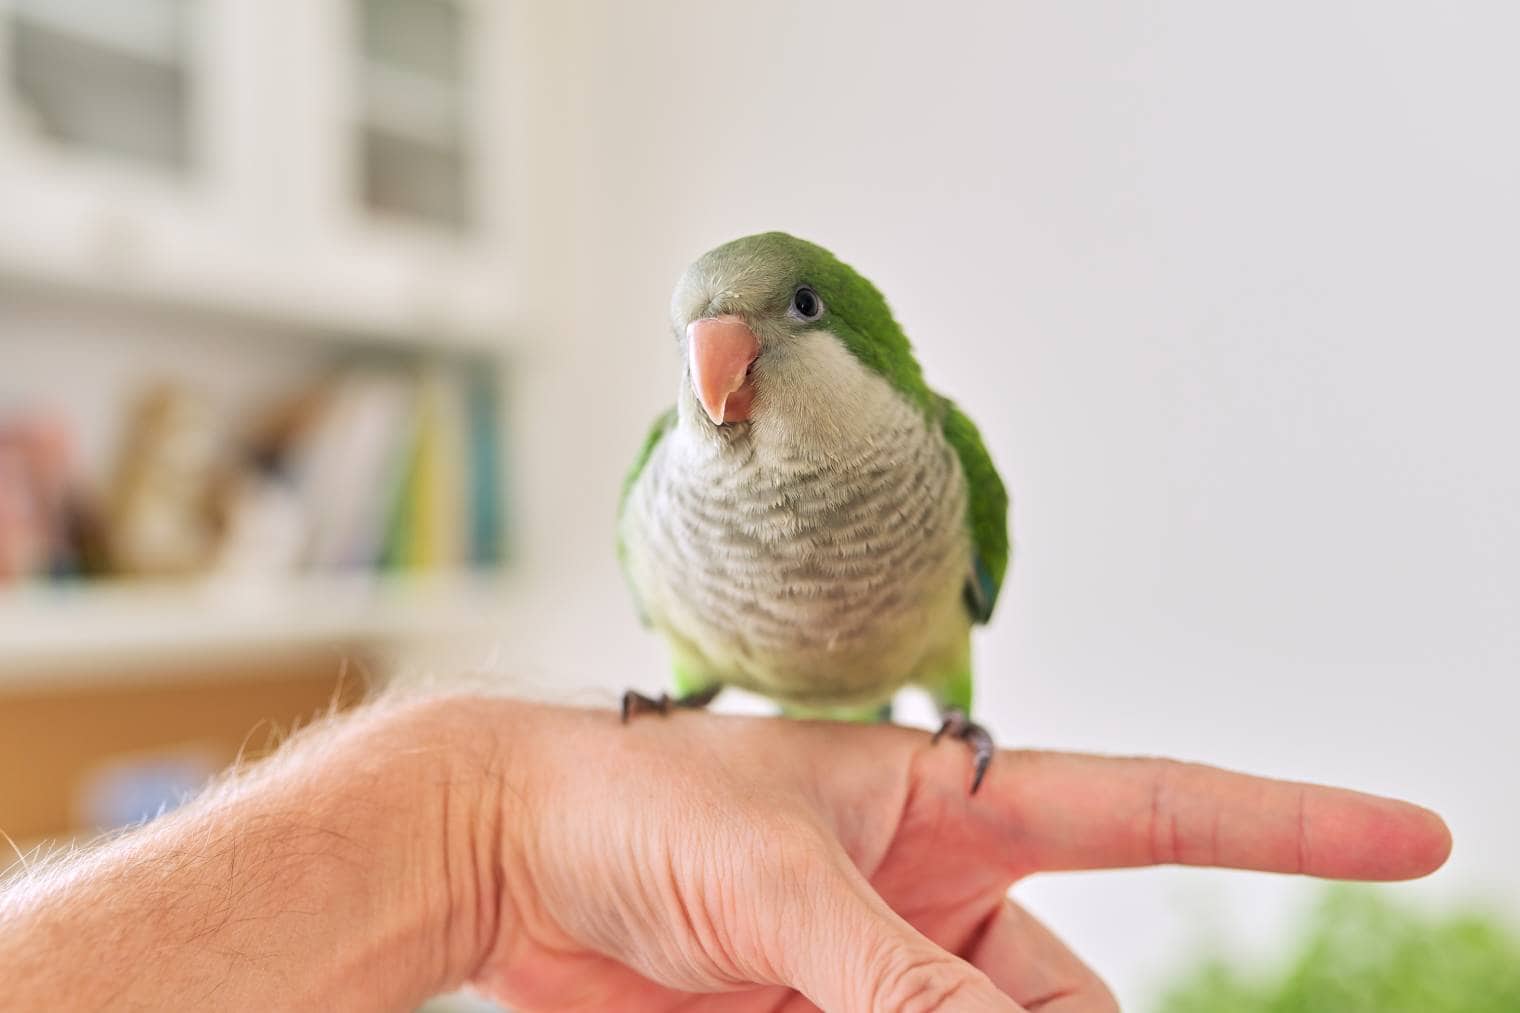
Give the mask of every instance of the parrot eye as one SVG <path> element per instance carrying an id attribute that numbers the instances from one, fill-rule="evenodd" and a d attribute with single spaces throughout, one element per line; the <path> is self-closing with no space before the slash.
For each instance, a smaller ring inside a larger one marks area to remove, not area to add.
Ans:
<path id="1" fill-rule="evenodd" d="M 809 286 L 804 285 L 798 288 L 793 295 L 790 309 L 792 314 L 804 321 L 813 321 L 822 316 L 824 309 L 822 301 L 816 292 Z"/>

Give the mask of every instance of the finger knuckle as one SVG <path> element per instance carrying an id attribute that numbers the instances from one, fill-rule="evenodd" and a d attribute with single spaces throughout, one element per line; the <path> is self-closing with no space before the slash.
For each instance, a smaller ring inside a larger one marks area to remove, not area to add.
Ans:
<path id="1" fill-rule="evenodd" d="M 1158 758 L 1150 761 L 1150 780 L 1151 786 L 1148 810 L 1148 834 L 1151 864 L 1159 865 L 1180 862 L 1183 858 L 1176 794 L 1177 781 L 1183 765 L 1171 760 Z"/>
<path id="2" fill-rule="evenodd" d="M 939 1013 L 957 1008 L 957 1004 L 965 1001 L 968 990 L 973 987 L 973 980 L 968 968 L 947 956 L 927 955 L 903 957 L 890 968 L 879 980 L 867 1008 L 896 1013 Z"/>

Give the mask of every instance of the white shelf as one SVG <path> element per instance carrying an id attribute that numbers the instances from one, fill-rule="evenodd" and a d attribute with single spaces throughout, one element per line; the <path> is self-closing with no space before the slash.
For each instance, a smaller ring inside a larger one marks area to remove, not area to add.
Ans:
<path id="1" fill-rule="evenodd" d="M 129 581 L 25 586 L 0 591 L 0 685 L 45 680 L 52 671 L 105 682 L 117 677 L 140 677 L 142 664 L 161 660 L 286 650 L 328 645 L 385 646 L 443 638 L 486 636 L 501 629 L 508 611 L 509 582 L 497 574 L 382 578 L 358 574 L 305 577 L 259 583 Z"/>
<path id="2" fill-rule="evenodd" d="M 367 285 L 316 287 L 291 273 L 291 277 L 250 280 L 246 275 L 220 277 L 212 272 L 169 280 L 139 279 L 20 260 L 0 248 L 0 291 L 53 295 L 185 317 L 252 326 L 274 334 L 396 347 L 499 353 L 509 344 L 510 323 L 505 315 L 472 307 L 458 312 L 443 299 L 433 306 L 402 307 L 375 298 L 366 304 L 362 295 L 372 290 Z"/>
<path id="3" fill-rule="evenodd" d="M 512 324 L 505 262 L 494 254 L 416 230 L 387 229 L 379 225 L 318 233 L 304 241 L 293 237 L 283 250 L 278 234 L 261 233 L 245 220 L 224 212 L 213 195 L 192 185 L 111 166 L 85 165 L 61 158 L 37 160 L 26 167 L 31 179 L 24 191 L 0 187 L 0 282 L 11 289 L 39 291 L 251 325 L 272 333 L 384 343 L 501 352 Z"/>

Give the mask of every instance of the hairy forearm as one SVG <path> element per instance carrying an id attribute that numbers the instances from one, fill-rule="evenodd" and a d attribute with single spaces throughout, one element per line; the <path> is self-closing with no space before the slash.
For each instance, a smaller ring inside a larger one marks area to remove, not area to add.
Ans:
<path id="1" fill-rule="evenodd" d="M 478 896 L 482 835 L 490 835 L 484 756 L 461 746 L 440 709 L 417 705 L 373 711 L 307 733 L 271 761 L 225 783 L 195 803 L 94 850 L 28 874 L 0 894 L 0 958 L 8 993 L 0 1002 L 19 1008 L 291 1008 L 405 1008 L 469 975 L 478 950 L 496 931 L 493 908 Z"/>

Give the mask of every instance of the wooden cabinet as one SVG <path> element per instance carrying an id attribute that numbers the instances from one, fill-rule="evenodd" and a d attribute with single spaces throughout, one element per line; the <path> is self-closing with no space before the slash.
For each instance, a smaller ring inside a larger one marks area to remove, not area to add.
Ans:
<path id="1" fill-rule="evenodd" d="M 237 758 L 252 760 L 269 751 L 289 733 L 334 708 L 348 707 L 362 696 L 361 666 L 329 652 L 269 657 L 262 663 L 216 668 L 214 678 L 192 663 L 158 672 L 142 681 L 101 684 L 88 672 L 70 673 L 80 683 L 69 693 L 55 687 L 9 690 L 0 705 L 0 829 L 18 842 L 85 835 L 153 816 L 161 806 L 172 807 Z"/>

